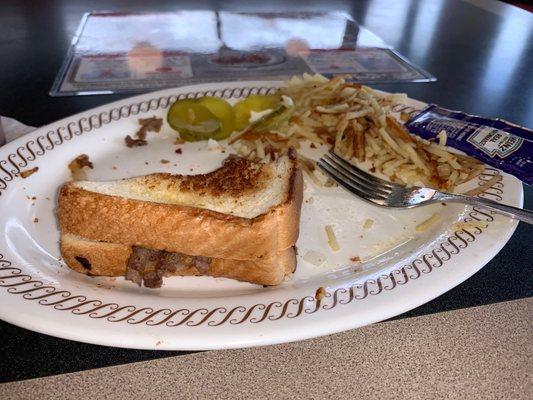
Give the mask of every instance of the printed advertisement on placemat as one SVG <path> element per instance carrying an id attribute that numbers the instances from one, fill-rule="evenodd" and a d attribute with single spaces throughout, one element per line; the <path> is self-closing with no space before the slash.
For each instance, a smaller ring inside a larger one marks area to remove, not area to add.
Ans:
<path id="1" fill-rule="evenodd" d="M 196 83 L 235 80 L 284 79 L 304 73 L 319 73 L 330 77 L 339 74 L 350 74 L 354 81 L 364 83 L 430 81 L 436 79 L 411 63 L 366 29 L 359 26 L 344 13 L 263 13 L 257 14 L 204 11 L 182 11 L 184 12 L 140 14 L 100 12 L 89 13 L 84 18 L 50 94 L 54 96 L 139 92 Z"/>

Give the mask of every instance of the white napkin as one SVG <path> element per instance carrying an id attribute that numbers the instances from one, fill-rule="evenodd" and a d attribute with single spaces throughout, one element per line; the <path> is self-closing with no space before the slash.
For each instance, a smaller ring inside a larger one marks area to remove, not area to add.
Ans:
<path id="1" fill-rule="evenodd" d="M 5 137 L 5 143 L 9 142 L 23 135 L 36 129 L 35 127 L 29 126 L 22 123 L 17 120 L 8 117 L 0 116 L 0 147 L 3 143 L 2 132 Z"/>

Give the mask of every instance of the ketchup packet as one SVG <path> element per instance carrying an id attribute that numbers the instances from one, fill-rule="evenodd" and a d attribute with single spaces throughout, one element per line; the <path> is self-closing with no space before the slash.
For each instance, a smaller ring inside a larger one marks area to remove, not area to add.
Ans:
<path id="1" fill-rule="evenodd" d="M 442 108 L 432 104 L 428 106 L 404 125 L 409 131 L 426 139 L 434 139 L 441 131 L 445 131 L 447 138 L 446 145 L 462 151 L 471 156 L 512 175 L 529 185 L 533 184 L 533 131 L 499 119 L 490 119 Z"/>

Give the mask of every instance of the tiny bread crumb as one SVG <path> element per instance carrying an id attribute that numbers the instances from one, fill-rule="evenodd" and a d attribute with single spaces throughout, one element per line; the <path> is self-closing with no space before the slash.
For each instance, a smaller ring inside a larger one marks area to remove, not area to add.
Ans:
<path id="1" fill-rule="evenodd" d="M 50 201 L 51 199 L 49 197 L 45 197 L 46 200 Z"/>
<path id="2" fill-rule="evenodd" d="M 39 170 L 39 168 L 37 167 L 35 167 L 28 170 L 22 171 L 20 172 L 20 176 L 24 179 L 25 179 Z"/>
<path id="3" fill-rule="evenodd" d="M 176 154 L 182 154 L 182 149 L 181 148 L 177 148 L 175 151 Z"/>
<path id="4" fill-rule="evenodd" d="M 314 148 L 318 147 L 312 142 L 311 141 L 310 148 L 316 149 Z"/>
<path id="5" fill-rule="evenodd" d="M 87 167 L 93 169 L 94 167 L 93 163 L 89 160 L 89 156 L 86 154 L 81 154 L 69 163 L 68 167 L 72 173 L 82 168 Z"/>
<path id="6" fill-rule="evenodd" d="M 167 164 L 171 161 L 165 159 L 161 159 L 160 162 L 163 164 Z"/>
<path id="7" fill-rule="evenodd" d="M 366 219 L 363 225 L 363 229 L 368 229 L 372 228 L 373 224 L 374 224 L 374 220 L 367 218 L 369 219 Z"/>
<path id="8" fill-rule="evenodd" d="M 156 342 L 156 346 L 159 346 L 162 342 L 163 341 L 159 340 Z"/>
<path id="9" fill-rule="evenodd" d="M 36 196 L 32 196 L 31 199 L 31 200 L 35 200 L 38 198 Z"/>
<path id="10" fill-rule="evenodd" d="M 34 218 L 33 222 L 36 223 L 40 222 L 39 221 L 39 219 L 38 218 Z"/>
<path id="11" fill-rule="evenodd" d="M 133 147 L 144 146 L 148 144 L 146 140 L 146 136 L 148 132 L 160 132 L 163 122 L 162 118 L 158 118 L 154 116 L 149 118 L 141 118 L 137 121 L 141 126 L 132 138 L 129 134 L 125 138 L 125 142 L 127 147 Z"/>
<path id="12" fill-rule="evenodd" d="M 447 205 L 445 202 L 441 202 L 442 207 L 443 206 L 447 206 Z"/>
<path id="13" fill-rule="evenodd" d="M 117 170 L 117 167 L 116 166 L 112 166 L 112 168 L 113 170 Z"/>
<path id="14" fill-rule="evenodd" d="M 87 178 L 84 169 L 86 167 L 93 169 L 94 167 L 93 163 L 89 160 L 89 156 L 86 154 L 82 154 L 78 156 L 68 164 L 68 167 L 71 172 L 72 179 L 77 180 L 82 180 Z"/>
<path id="15" fill-rule="evenodd" d="M 145 165 L 149 165 L 149 162 L 145 162 Z"/>
<path id="16" fill-rule="evenodd" d="M 131 148 L 134 147 L 138 147 L 147 145 L 148 143 L 146 140 L 142 139 L 135 139 L 133 138 L 129 135 L 128 134 L 125 138 L 125 142 L 127 147 Z"/>
<path id="17" fill-rule="evenodd" d="M 351 261 L 355 263 L 361 263 L 361 260 L 359 256 L 354 256 L 350 258 Z"/>
<path id="18" fill-rule="evenodd" d="M 152 131 L 158 133 L 160 132 L 162 126 L 163 120 L 162 118 L 158 118 L 154 116 L 153 117 L 147 118 L 140 118 L 138 121 L 142 128 L 140 129 L 144 128 L 147 131 Z"/>
<path id="19" fill-rule="evenodd" d="M 315 298 L 317 301 L 321 301 L 325 296 L 326 295 L 326 291 L 324 287 L 319 287 L 316 292 L 315 294 Z"/>

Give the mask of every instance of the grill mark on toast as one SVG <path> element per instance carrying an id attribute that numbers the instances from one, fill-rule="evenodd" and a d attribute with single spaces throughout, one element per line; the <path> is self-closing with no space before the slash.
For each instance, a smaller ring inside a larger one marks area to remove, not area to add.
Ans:
<path id="1" fill-rule="evenodd" d="M 223 196 L 239 197 L 247 193 L 262 189 L 266 186 L 272 176 L 271 166 L 254 161 L 235 156 L 230 156 L 224 162 L 221 168 L 205 174 L 189 175 L 154 174 L 145 178 L 144 183 L 149 188 L 154 188 L 159 180 L 164 179 L 167 183 L 167 189 L 180 191 L 197 193 L 201 195 L 209 194 L 214 197 Z"/>

